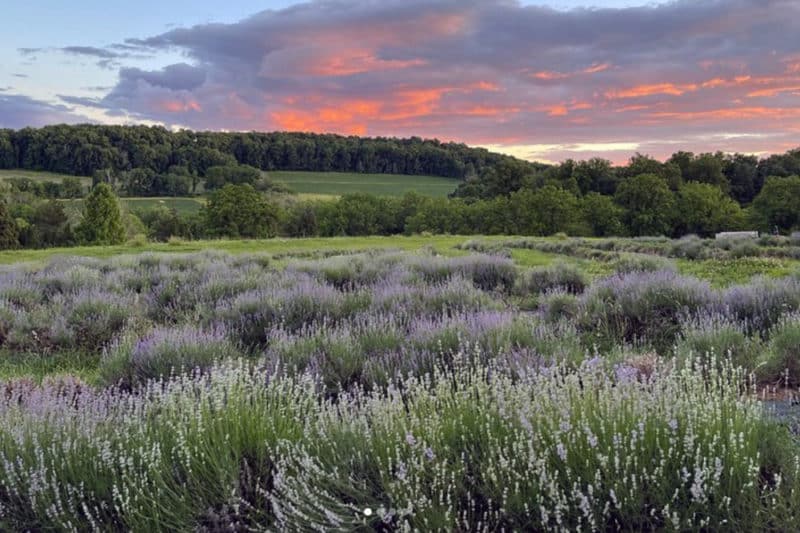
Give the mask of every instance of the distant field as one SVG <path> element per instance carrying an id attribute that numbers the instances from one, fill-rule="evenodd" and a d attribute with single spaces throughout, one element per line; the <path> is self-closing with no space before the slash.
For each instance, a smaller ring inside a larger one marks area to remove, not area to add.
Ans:
<path id="1" fill-rule="evenodd" d="M 16 178 L 23 177 L 39 181 L 53 181 L 60 182 L 66 177 L 77 177 L 71 175 L 39 171 L 23 170 L 12 170 L 2 169 L 0 172 L 0 180 L 11 178 Z M 82 182 L 84 186 L 91 186 L 92 182 L 92 177 L 77 176 Z"/>
<path id="2" fill-rule="evenodd" d="M 361 192 L 384 196 L 400 196 L 409 191 L 414 191 L 427 196 L 445 196 L 453 191 L 459 183 L 458 179 L 429 176 L 417 176 L 386 174 L 373 174 L 322 172 L 285 171 L 273 171 L 264 173 L 272 179 L 285 183 L 293 190 L 302 195 L 314 195 L 317 199 L 326 196 L 340 196 L 344 194 Z"/>
<path id="3" fill-rule="evenodd" d="M 131 211 L 144 210 L 148 210 L 160 206 L 164 206 L 169 208 L 173 208 L 181 214 L 189 214 L 198 212 L 205 202 L 205 199 L 200 197 L 134 197 L 130 198 L 120 198 L 120 202 Z M 75 200 L 63 200 L 70 211 L 80 211 L 83 207 L 83 199 Z"/>
<path id="4" fill-rule="evenodd" d="M 338 197 L 345 194 L 362 192 L 383 196 L 400 196 L 409 191 L 414 191 L 426 196 L 443 197 L 452 192 L 459 183 L 458 179 L 430 176 L 418 176 L 387 174 L 374 174 L 292 171 L 273 171 L 264 173 L 274 180 L 285 183 L 303 199 L 323 200 Z M 39 181 L 61 181 L 66 177 L 75 177 L 64 174 L 25 170 L 0 170 L 0 180 L 17 177 L 24 177 Z M 197 198 L 183 198 L 176 200 L 169 198 L 180 212 L 193 212 L 200 208 Z M 167 199 L 157 198 L 136 198 L 127 200 L 135 207 L 152 207 Z M 79 177 L 85 187 L 91 187 L 92 177 Z"/>

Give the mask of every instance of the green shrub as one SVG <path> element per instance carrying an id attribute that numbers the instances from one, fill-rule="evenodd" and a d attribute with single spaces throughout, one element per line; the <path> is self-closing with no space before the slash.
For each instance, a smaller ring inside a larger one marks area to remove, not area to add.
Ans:
<path id="1" fill-rule="evenodd" d="M 731 364 L 752 371 L 755 367 L 757 358 L 761 355 L 763 347 L 760 337 L 752 337 L 748 336 L 745 328 L 741 323 L 719 315 L 703 315 L 692 319 L 683 324 L 681 333 L 676 343 L 675 352 L 686 365 L 687 358 L 708 360 L 714 357 L 721 366 L 723 360 L 730 360 Z"/>
<path id="2" fill-rule="evenodd" d="M 546 322 L 551 323 L 558 322 L 562 320 L 574 320 L 578 313 L 579 309 L 579 304 L 577 296 L 563 290 L 556 289 L 547 292 L 542 295 L 539 303 L 541 312 Z"/>
<path id="3" fill-rule="evenodd" d="M 757 370 L 757 376 L 762 382 L 794 388 L 800 386 L 800 316 L 794 315 L 780 321 L 770 332 L 768 345 L 758 363 Z"/>
<path id="4" fill-rule="evenodd" d="M 619 259 L 613 263 L 613 271 L 619 274 L 625 274 L 637 272 L 675 271 L 676 268 L 673 262 L 665 258 L 647 254 L 631 253 L 621 254 Z"/>
<path id="5" fill-rule="evenodd" d="M 119 342 L 105 353 L 100 366 L 100 374 L 105 384 L 131 388 L 143 385 L 150 379 L 165 378 L 175 374 L 207 369 L 219 361 L 241 357 L 242 353 L 227 337 L 227 332 L 220 330 L 205 331 L 189 326 L 178 328 L 158 328 L 139 338 L 131 338 Z"/>
<path id="6" fill-rule="evenodd" d="M 521 295 L 539 294 L 554 289 L 560 289 L 575 294 L 583 292 L 587 284 L 586 275 L 576 267 L 565 263 L 559 263 L 551 266 L 532 269 L 524 273 L 519 279 L 514 291 Z"/>

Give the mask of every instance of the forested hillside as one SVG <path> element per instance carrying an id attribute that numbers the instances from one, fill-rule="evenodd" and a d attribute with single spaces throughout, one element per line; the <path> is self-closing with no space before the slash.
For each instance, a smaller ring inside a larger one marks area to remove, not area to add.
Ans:
<path id="1" fill-rule="evenodd" d="M 134 169 L 147 169 L 159 174 L 167 173 L 171 167 L 184 167 L 191 173 L 203 176 L 209 167 L 237 164 L 248 165 L 263 170 L 292 170 L 406 174 L 463 178 L 478 175 L 485 169 L 511 157 L 456 143 L 446 143 L 414 137 L 406 139 L 388 138 L 367 138 L 326 134 L 271 132 L 265 133 L 171 131 L 161 127 L 135 126 L 55 125 L 37 129 L 0 130 L 0 168 L 17 168 L 89 176 L 98 171 L 108 170 L 116 172 Z"/>

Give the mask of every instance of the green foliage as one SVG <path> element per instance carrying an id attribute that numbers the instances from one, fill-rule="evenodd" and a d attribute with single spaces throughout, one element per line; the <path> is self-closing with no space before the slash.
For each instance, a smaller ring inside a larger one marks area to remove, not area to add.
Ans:
<path id="1" fill-rule="evenodd" d="M 596 192 L 592 192 L 584 196 L 580 201 L 580 211 L 584 222 L 591 230 L 592 236 L 600 237 L 616 235 L 622 234 L 624 230 L 622 223 L 623 210 L 613 202 L 613 198 L 601 194 Z"/>
<path id="2" fill-rule="evenodd" d="M 732 365 L 752 371 L 756 367 L 756 362 L 765 348 L 759 336 L 752 337 L 747 335 L 742 325 L 728 319 L 713 316 L 709 318 L 695 319 L 685 324 L 674 348 L 675 353 L 682 365 L 687 365 L 694 361 L 701 359 L 709 363 L 715 360 L 721 367 L 724 360 L 730 361 Z"/>
<path id="3" fill-rule="evenodd" d="M 629 179 L 644 174 L 653 174 L 662 178 L 668 186 L 670 190 L 675 191 L 681 186 L 683 180 L 680 166 L 676 162 L 669 161 L 662 163 L 649 156 L 636 153 L 629 161 L 627 166 L 620 169 L 623 179 Z"/>
<path id="4" fill-rule="evenodd" d="M 163 206 L 157 206 L 156 208 L 144 210 L 139 213 L 139 217 L 143 223 L 147 228 L 147 233 L 150 238 L 158 241 L 165 242 L 172 236 L 185 237 L 192 237 L 191 227 L 186 216 L 182 216 L 176 209 Z"/>
<path id="5" fill-rule="evenodd" d="M 633 235 L 661 235 L 670 233 L 672 217 L 672 211 L 674 207 L 674 195 L 670 190 L 665 179 L 655 174 L 640 174 L 624 180 L 619 186 L 615 196 L 616 202 L 625 209 L 623 220 Z"/>
<path id="6" fill-rule="evenodd" d="M 705 183 L 690 182 L 680 188 L 677 195 L 675 220 L 676 219 L 675 233 L 681 235 L 692 233 L 705 237 L 709 237 L 720 231 L 735 231 L 744 228 L 745 218 L 740 206 L 717 186 Z"/>
<path id="7" fill-rule="evenodd" d="M 273 132 L 265 133 L 171 131 L 163 127 L 84 125 L 55 125 L 37 129 L 29 128 L 0 135 L 0 168 L 19 168 L 91 176 L 101 170 L 96 183 L 132 168 L 147 168 L 157 175 L 182 174 L 171 170 L 172 165 L 180 165 L 193 180 L 193 192 L 199 177 L 205 176 L 209 168 L 217 166 L 246 165 L 265 171 L 280 170 L 421 175 L 460 178 L 478 174 L 502 161 L 516 161 L 532 168 L 537 166 L 479 148 L 471 148 L 459 143 L 443 143 L 437 140 L 382 138 L 367 138 L 322 134 Z"/>
<path id="8" fill-rule="evenodd" d="M 19 244 L 18 238 L 19 232 L 15 219 L 12 217 L 4 200 L 0 198 L 0 249 L 4 250 L 17 248 Z"/>
<path id="9" fill-rule="evenodd" d="M 672 271 L 676 270 L 674 263 L 668 259 L 654 255 L 639 253 L 624 253 L 612 264 L 613 272 L 620 274 L 626 274 L 636 272 L 654 272 L 667 270 Z"/>
<path id="10" fill-rule="evenodd" d="M 480 175 L 480 179 L 472 181 L 467 181 L 464 185 L 459 187 L 453 195 L 457 196 L 476 196 L 482 198 L 491 198 L 502 195 L 508 195 L 521 188 L 532 179 L 536 166 L 526 162 L 509 158 L 501 161 L 496 165 L 488 168 Z"/>
<path id="11" fill-rule="evenodd" d="M 517 233 L 528 235 L 551 235 L 561 231 L 569 231 L 577 219 L 577 208 L 578 202 L 575 196 L 570 192 L 551 185 L 547 185 L 538 190 L 523 189 L 513 194 L 510 199 L 510 208 L 513 213 L 516 224 Z"/>
<path id="12" fill-rule="evenodd" d="M 587 284 L 587 279 L 584 273 L 573 265 L 565 263 L 557 263 L 550 266 L 531 269 L 518 278 L 515 288 L 515 293 L 523 295 L 539 294 L 558 289 L 573 294 L 582 293 Z"/>
<path id="13" fill-rule="evenodd" d="M 73 244 L 73 234 L 69 224 L 69 220 L 62 203 L 51 199 L 50 201 L 42 202 L 37 205 L 31 221 L 35 237 L 36 247 L 62 246 L 67 246 Z"/>
<path id="14" fill-rule="evenodd" d="M 73 199 L 82 197 L 84 193 L 84 188 L 80 178 L 69 176 L 62 179 L 62 184 L 63 198 Z"/>
<path id="15" fill-rule="evenodd" d="M 770 332 L 768 345 L 758 363 L 756 371 L 761 380 L 775 385 L 793 388 L 800 386 L 800 317 L 793 316 L 783 320 Z"/>
<path id="16" fill-rule="evenodd" d="M 232 185 L 228 184 L 211 194 L 203 211 L 208 231 L 214 235 L 237 237 L 262 238 L 274 236 L 277 232 L 278 214 L 277 208 L 271 204 L 258 192 L 250 185 Z"/>
<path id="17" fill-rule="evenodd" d="M 229 165 L 227 166 L 214 166 L 207 169 L 205 173 L 205 186 L 206 190 L 214 190 L 222 188 L 225 184 L 242 185 L 246 184 L 254 186 L 261 177 L 259 169 L 246 165 Z"/>
<path id="18" fill-rule="evenodd" d="M 690 157 L 686 165 L 681 169 L 684 181 L 689 182 L 695 182 L 709 184 L 717 187 L 727 192 L 731 186 L 728 179 L 723 173 L 725 158 L 724 154 L 720 152 L 715 154 L 706 153 L 695 156 L 688 154 Z"/>
<path id="19" fill-rule="evenodd" d="M 76 230 L 77 235 L 85 244 L 106 245 L 121 244 L 127 239 L 118 200 L 110 186 L 105 183 L 100 183 L 94 187 L 92 191 L 85 200 L 84 205 L 83 218 Z"/>
<path id="20" fill-rule="evenodd" d="M 787 231 L 794 228 L 800 227 L 800 176 L 792 176 L 790 177 L 770 177 L 766 179 L 763 187 L 753 202 L 752 213 L 756 223 L 762 231 L 772 231 L 774 227 L 782 231 Z"/>

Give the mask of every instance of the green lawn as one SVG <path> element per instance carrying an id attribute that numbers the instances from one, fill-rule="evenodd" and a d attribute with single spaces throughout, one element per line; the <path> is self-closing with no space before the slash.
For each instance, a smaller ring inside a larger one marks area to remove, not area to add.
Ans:
<path id="1" fill-rule="evenodd" d="M 285 183 L 293 190 L 302 195 L 329 196 L 340 196 L 344 194 L 361 192 L 384 196 L 400 196 L 409 191 L 415 191 L 423 195 L 443 197 L 452 192 L 458 186 L 460 179 L 426 176 L 417 176 L 386 174 L 374 174 L 290 171 L 272 171 L 264 173 L 271 179 Z"/>

